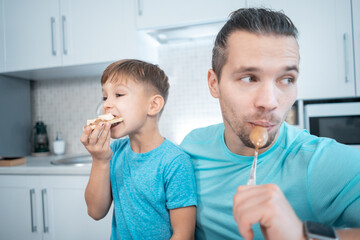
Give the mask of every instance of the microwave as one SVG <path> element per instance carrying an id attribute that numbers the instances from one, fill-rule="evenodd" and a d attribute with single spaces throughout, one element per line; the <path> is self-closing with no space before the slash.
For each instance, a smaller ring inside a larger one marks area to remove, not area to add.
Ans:
<path id="1" fill-rule="evenodd" d="M 328 103 L 308 104 L 304 106 L 304 120 L 305 128 L 312 134 L 321 137 L 328 137 L 334 139 L 339 142 L 345 144 L 355 147 L 360 149 L 360 102 L 341 102 L 339 103 Z"/>

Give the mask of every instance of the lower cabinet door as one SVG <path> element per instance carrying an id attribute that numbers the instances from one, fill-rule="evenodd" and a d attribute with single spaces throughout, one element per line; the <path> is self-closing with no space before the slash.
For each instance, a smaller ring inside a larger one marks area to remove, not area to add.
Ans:
<path id="1" fill-rule="evenodd" d="M 110 239 L 111 232 L 112 208 L 104 219 L 97 221 L 93 220 L 87 213 L 87 207 L 85 202 L 84 193 L 89 176 L 69 176 L 65 175 L 61 176 L 47 175 L 0 175 L 0 240 L 35 240 L 39 239 L 50 240 L 75 240 L 84 239 L 89 240 Z"/>
<path id="2" fill-rule="evenodd" d="M 41 212 L 41 202 L 40 195 L 36 186 L 38 183 L 38 178 L 22 176 L 6 175 L 0 175 L 0 239 L 4 240 L 27 239 L 31 240 L 42 239 Z"/>
<path id="3" fill-rule="evenodd" d="M 93 220 L 88 214 L 84 194 L 86 186 L 89 176 L 42 176 L 42 195 L 45 202 L 44 206 L 45 218 L 45 230 L 48 226 L 48 233 L 44 233 L 44 239 L 61 240 L 69 240 L 88 239 L 86 240 L 110 239 L 112 214 L 112 208 L 105 218 L 99 221 Z"/>

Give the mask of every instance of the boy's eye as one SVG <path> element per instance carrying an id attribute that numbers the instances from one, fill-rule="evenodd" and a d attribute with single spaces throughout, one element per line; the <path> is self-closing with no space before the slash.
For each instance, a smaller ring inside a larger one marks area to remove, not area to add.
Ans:
<path id="1" fill-rule="evenodd" d="M 107 100 L 107 97 L 103 97 L 102 100 L 105 101 Z"/>
<path id="2" fill-rule="evenodd" d="M 122 94 L 116 94 L 116 97 L 120 97 L 124 95 Z"/>

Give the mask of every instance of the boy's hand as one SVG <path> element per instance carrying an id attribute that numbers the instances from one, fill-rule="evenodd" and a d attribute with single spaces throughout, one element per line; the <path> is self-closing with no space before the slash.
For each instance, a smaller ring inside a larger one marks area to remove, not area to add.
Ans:
<path id="1" fill-rule="evenodd" d="M 112 156 L 112 151 L 110 147 L 110 130 L 111 124 L 109 123 L 101 123 L 93 130 L 88 126 L 84 127 L 84 132 L 81 137 L 80 140 L 85 147 L 91 155 L 93 159 L 93 160 L 98 161 L 111 161 L 110 160 Z M 103 130 L 102 132 L 100 131 Z"/>

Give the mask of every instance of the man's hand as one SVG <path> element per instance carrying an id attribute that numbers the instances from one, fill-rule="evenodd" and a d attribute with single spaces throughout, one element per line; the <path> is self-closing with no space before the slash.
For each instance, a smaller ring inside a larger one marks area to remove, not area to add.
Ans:
<path id="1" fill-rule="evenodd" d="M 277 185 L 271 184 L 265 184 L 267 185 L 247 186 L 242 186 L 238 187 L 237 192 L 234 196 L 233 215 L 238 226 L 239 231 L 245 240 L 253 240 L 254 234 L 251 225 L 259 222 L 264 237 L 268 240 L 279 240 L 286 239 L 301 240 L 305 239 L 303 231 L 303 225 L 302 223 L 295 213 L 287 200 Z"/>
<path id="2" fill-rule="evenodd" d="M 80 139 L 80 140 L 85 147 L 91 155 L 94 161 L 110 161 L 112 155 L 112 151 L 110 147 L 110 129 L 111 125 L 110 123 L 106 123 L 104 127 L 104 124 L 100 124 L 93 130 L 91 130 L 91 128 L 87 126 L 85 127 L 84 132 Z"/>

